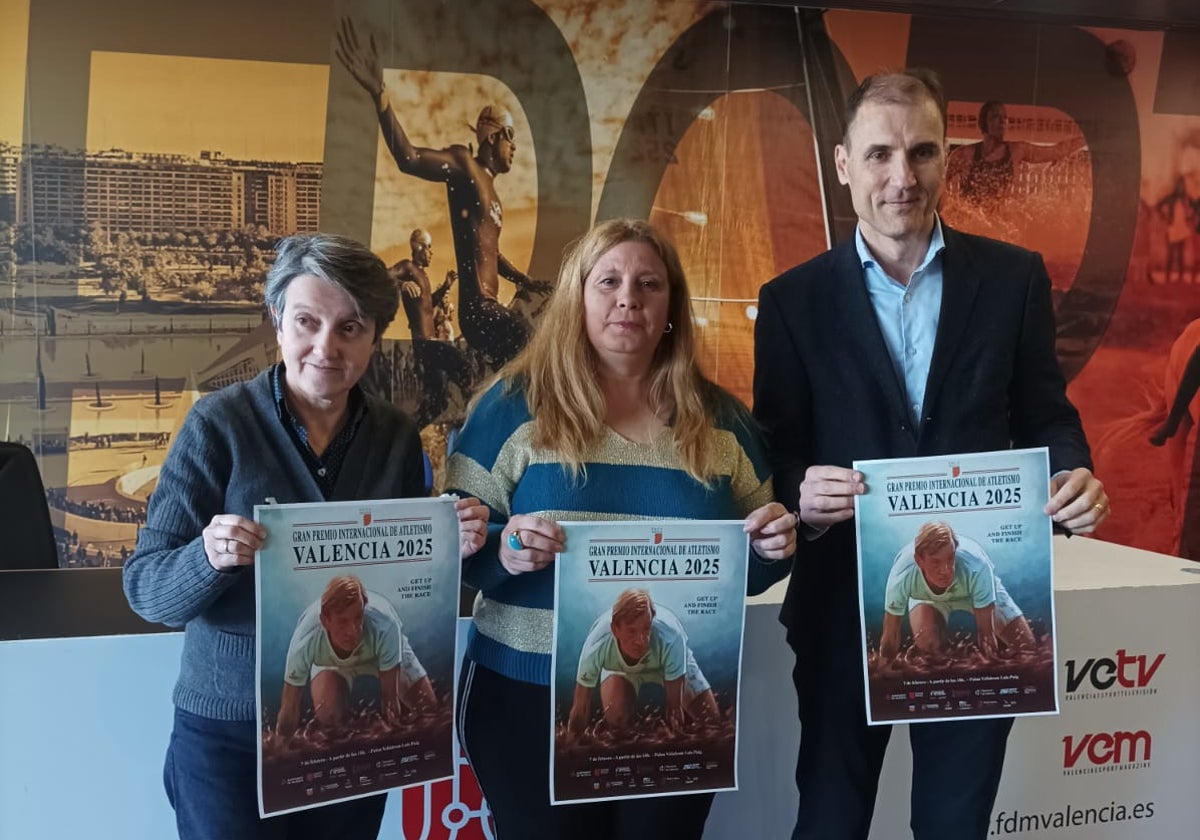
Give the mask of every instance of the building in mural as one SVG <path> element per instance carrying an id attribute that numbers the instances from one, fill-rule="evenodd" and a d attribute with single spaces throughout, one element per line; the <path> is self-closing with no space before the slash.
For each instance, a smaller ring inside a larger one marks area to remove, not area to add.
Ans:
<path id="1" fill-rule="evenodd" d="M 263 319 L 260 283 L 279 235 L 324 228 L 365 240 L 391 266 L 411 257 L 411 232 L 425 230 L 437 249 L 425 269 L 435 291 L 459 255 L 447 185 L 402 173 L 370 97 L 337 57 L 339 14 L 351 14 L 362 46 L 374 38 L 388 103 L 414 148 L 479 150 L 479 109 L 498 102 L 510 116 L 515 165 L 493 184 L 503 212 L 503 255 L 514 270 L 542 282 L 554 278 L 564 245 L 601 217 L 646 216 L 674 239 L 692 284 L 703 365 L 720 384 L 748 399 L 757 289 L 776 274 L 852 234 L 853 216 L 825 153 L 841 135 L 841 103 L 860 78 L 884 65 L 932 66 L 947 83 L 951 148 L 980 143 L 983 105 L 1004 103 L 1004 143 L 1071 149 L 1056 160 L 1015 161 L 1006 188 L 985 202 L 948 194 L 941 209 L 948 225 L 1040 250 L 1054 284 L 1059 354 L 1114 505 L 1099 537 L 1167 553 L 1177 547 L 1195 471 L 1193 422 L 1162 448 L 1149 442 L 1178 390 L 1166 364 L 1173 344 L 1200 315 L 1200 155 L 1188 138 L 1200 129 L 1200 109 L 1190 83 L 1195 47 L 1179 34 L 996 19 L 980 43 L 977 21 L 922 15 L 800 10 L 774 4 L 555 0 L 415 3 L 347 3 L 318 20 L 297 20 L 295 36 L 271 54 L 233 45 L 206 7 L 177 4 L 191 25 L 186 45 L 146 24 L 112 20 L 80 0 L 61 0 L 80 32 L 30 17 L 27 68 L 0 78 L 0 91 L 32 118 L 14 130 L 0 121 L 0 436 L 35 446 L 46 484 L 75 503 L 131 504 L 153 484 L 140 471 L 159 464 L 179 414 L 196 394 L 248 376 L 275 359 L 274 335 Z M 436 350 L 453 364 L 414 351 L 410 320 L 393 322 L 372 365 L 371 382 L 427 425 L 424 439 L 436 459 L 471 390 L 495 365 L 462 339 L 462 271 L 444 299 Z M 133 541 L 59 506 L 60 537 L 111 557 Z M 109 54 L 80 33 L 93 29 L 141 45 Z M 241 25 L 270 32 L 275 20 L 253 5 Z M 513 308 L 516 287 L 500 282 L 495 303 Z M 195 42 L 208 38 L 213 58 L 196 58 Z M 63 60 L 86 41 L 89 61 Z M 1175 506 L 1155 505 L 1170 489 Z"/>
<path id="2" fill-rule="evenodd" d="M 232 160 L 217 151 L 203 151 L 197 159 L 181 155 L 148 154 L 114 149 L 91 153 L 46 146 L 28 146 L 19 153 L 12 148 L 0 149 L 0 211 L 10 196 L 17 209 L 15 220 L 18 224 L 72 228 L 96 226 L 105 234 L 235 230 L 254 224 L 277 236 L 319 230 L 322 164 Z M 18 179 L 20 202 L 16 201 Z"/>

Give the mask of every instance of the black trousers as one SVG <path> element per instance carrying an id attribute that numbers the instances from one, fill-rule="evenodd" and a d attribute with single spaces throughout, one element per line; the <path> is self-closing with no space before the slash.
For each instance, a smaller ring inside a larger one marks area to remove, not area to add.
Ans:
<path id="1" fill-rule="evenodd" d="M 824 652 L 813 658 L 798 658 L 792 674 L 799 701 L 801 740 L 796 775 L 800 799 L 793 840 L 866 840 L 871 824 L 880 772 L 892 727 L 866 725 L 861 650 L 852 649 Z M 915 840 L 973 840 L 987 837 L 992 810 L 1003 767 L 1006 744 L 1012 718 L 990 719 L 911 724 L 909 730 L 912 753 L 911 826 Z M 902 826 L 885 836 L 904 836 Z M 880 814 L 881 822 L 895 818 Z"/>
<path id="2" fill-rule="evenodd" d="M 712 793 L 551 806 L 549 801 L 550 687 L 512 680 L 469 660 L 464 662 L 460 682 L 458 720 L 459 737 L 492 814 L 496 840 L 700 840 L 712 802 Z"/>

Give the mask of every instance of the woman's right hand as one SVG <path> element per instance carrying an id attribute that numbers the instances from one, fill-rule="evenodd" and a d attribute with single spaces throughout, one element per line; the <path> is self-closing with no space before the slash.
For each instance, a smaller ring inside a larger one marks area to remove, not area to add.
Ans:
<path id="1" fill-rule="evenodd" d="M 515 575 L 539 570 L 547 566 L 565 546 L 565 534 L 556 522 L 541 517 L 521 514 L 511 517 L 500 534 L 499 561 L 510 574 Z M 521 546 L 519 549 L 514 546 L 514 542 Z M 511 538 L 516 533 L 516 540 Z"/>
<path id="2" fill-rule="evenodd" d="M 253 564 L 255 552 L 262 548 L 265 542 L 266 532 L 262 525 L 244 517 L 232 514 L 217 514 L 202 531 L 203 544 L 208 562 L 217 571 L 228 571 L 240 566 Z"/>

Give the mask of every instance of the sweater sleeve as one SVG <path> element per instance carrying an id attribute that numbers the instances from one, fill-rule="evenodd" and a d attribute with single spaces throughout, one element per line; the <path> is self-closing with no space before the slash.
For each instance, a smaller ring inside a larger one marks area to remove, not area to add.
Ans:
<path id="1" fill-rule="evenodd" d="M 771 468 L 762 434 L 751 414 L 730 395 L 718 416 L 718 422 L 731 430 L 735 437 L 738 449 L 732 482 L 739 515 L 744 518 L 754 511 L 775 499 Z M 748 578 L 747 591 L 750 596 L 760 594 L 791 572 L 793 558 L 778 560 L 764 560 L 750 547 L 748 551 Z"/>
<path id="2" fill-rule="evenodd" d="M 479 402 L 465 424 L 448 461 L 446 483 L 448 492 L 480 498 L 489 508 L 489 522 L 486 542 L 482 548 L 463 562 L 463 583 L 485 593 L 513 577 L 501 563 L 499 557 L 501 533 L 511 514 L 511 497 L 516 483 L 505 455 L 506 445 L 527 416 L 527 411 L 516 411 L 516 402 L 524 408 L 524 401 L 502 394 L 503 385 L 498 383 Z"/>
<path id="3" fill-rule="evenodd" d="M 184 422 L 161 469 L 157 485 L 148 505 L 147 522 L 140 532 L 135 552 L 124 565 L 123 586 L 132 610 L 147 620 L 180 627 L 200 614 L 247 571 L 244 567 L 232 572 L 218 571 L 209 563 L 203 547 L 202 531 L 216 514 L 224 512 L 225 488 L 232 474 L 232 455 L 219 434 L 202 414 L 193 407 Z"/>

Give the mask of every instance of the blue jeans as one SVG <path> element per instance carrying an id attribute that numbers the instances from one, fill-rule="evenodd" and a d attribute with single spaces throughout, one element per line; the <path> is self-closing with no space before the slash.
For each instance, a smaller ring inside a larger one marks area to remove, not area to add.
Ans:
<path id="1" fill-rule="evenodd" d="M 176 708 L 173 728 L 162 774 L 168 799 L 175 811 L 180 840 L 371 840 L 378 836 L 386 799 L 385 794 L 264 819 L 258 816 L 256 746 L 259 731 L 255 721 L 221 721 L 198 716 Z"/>

